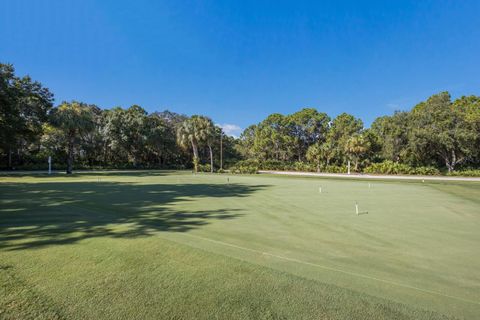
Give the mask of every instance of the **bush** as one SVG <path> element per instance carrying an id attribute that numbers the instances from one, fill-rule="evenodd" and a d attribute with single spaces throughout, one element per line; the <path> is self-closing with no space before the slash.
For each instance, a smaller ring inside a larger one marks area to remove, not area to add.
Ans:
<path id="1" fill-rule="evenodd" d="M 455 171 L 447 173 L 448 176 L 461 176 L 476 177 L 480 177 L 480 169 L 469 169 L 465 170 Z"/>
<path id="2" fill-rule="evenodd" d="M 316 166 L 312 164 L 304 162 L 296 162 L 294 163 L 293 164 L 293 170 L 295 171 L 312 172 L 316 172 Z"/>
<path id="3" fill-rule="evenodd" d="M 198 167 L 199 172 L 211 172 L 211 165 L 209 164 L 199 164 Z"/>
<path id="4" fill-rule="evenodd" d="M 368 166 L 364 169 L 364 173 L 379 174 L 392 174 L 421 175 L 439 175 L 440 171 L 433 167 L 412 167 L 406 164 L 404 164 L 387 160 L 383 162 L 379 163 L 374 163 Z"/>
<path id="5" fill-rule="evenodd" d="M 259 168 L 257 163 L 255 161 L 249 160 L 244 160 L 246 161 L 241 161 L 237 162 L 234 166 L 230 167 L 230 172 L 234 174 L 254 174 L 258 173 Z"/>
<path id="6" fill-rule="evenodd" d="M 321 172 L 328 173 L 347 173 L 348 171 L 348 170 L 347 166 L 341 166 L 331 165 L 327 165 L 329 166 L 325 166 L 321 167 Z"/>

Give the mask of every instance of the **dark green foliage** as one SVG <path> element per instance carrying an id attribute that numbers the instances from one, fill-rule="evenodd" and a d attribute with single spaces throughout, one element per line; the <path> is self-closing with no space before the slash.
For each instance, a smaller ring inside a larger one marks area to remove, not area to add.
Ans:
<path id="1" fill-rule="evenodd" d="M 480 167 L 480 96 L 465 96 L 452 101 L 448 92 L 439 93 L 418 104 L 410 111 L 397 111 L 393 115 L 378 117 L 369 128 L 364 128 L 362 120 L 344 112 L 333 119 L 313 108 L 304 108 L 287 116 L 275 112 L 259 123 L 246 128 L 239 139 L 227 136 L 208 117 L 201 115 L 187 116 L 168 111 L 149 113 L 140 106 L 134 105 L 126 109 L 118 107 L 107 110 L 80 102 L 63 103 L 53 109 L 53 95 L 39 83 L 27 77 L 17 77 L 13 66 L 0 63 L 0 167 L 7 169 L 46 169 L 48 156 L 52 156 L 55 169 L 65 168 L 71 173 L 74 162 L 76 168 L 194 168 L 198 171 L 214 171 L 235 166 L 239 171 L 280 170 L 319 172 L 346 172 L 348 162 L 353 172 L 413 174 L 438 174 L 438 170 L 451 173 L 464 168 L 475 169 Z M 251 160 L 255 163 L 243 162 L 236 164 L 239 160 Z"/>
<path id="2" fill-rule="evenodd" d="M 395 162 L 388 160 L 381 163 L 375 163 L 368 166 L 364 169 L 364 173 L 383 174 L 397 174 L 416 175 L 414 174 L 421 175 L 439 175 L 440 171 L 436 168 L 432 167 L 413 167 L 406 164 Z"/>
<path id="3" fill-rule="evenodd" d="M 396 112 L 391 116 L 378 117 L 369 129 L 364 129 L 362 121 L 349 114 L 342 113 L 330 122 L 328 116 L 310 109 L 304 109 L 291 115 L 272 114 L 259 124 L 248 127 L 241 136 L 238 149 L 245 158 L 257 160 L 260 170 L 284 170 L 330 172 L 346 172 L 349 161 L 353 172 L 405 174 L 440 174 L 440 170 L 452 172 L 463 165 L 475 168 L 480 167 L 480 97 L 472 96 L 460 98 L 452 102 L 449 94 L 445 92 L 431 97 L 426 101 L 419 104 L 410 112 Z M 306 122 L 309 117 L 312 121 Z"/>

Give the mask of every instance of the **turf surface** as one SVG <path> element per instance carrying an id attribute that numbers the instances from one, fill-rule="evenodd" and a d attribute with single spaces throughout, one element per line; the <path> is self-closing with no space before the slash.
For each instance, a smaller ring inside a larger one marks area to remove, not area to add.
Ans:
<path id="1" fill-rule="evenodd" d="M 158 319 L 162 318 L 233 319 L 479 319 L 480 312 L 480 184 L 469 182 L 386 182 L 264 176 L 233 176 L 215 175 L 154 171 L 156 172 L 86 173 L 70 176 L 0 176 L 0 319 Z M 359 204 L 359 216 L 355 212 L 355 201 Z"/>

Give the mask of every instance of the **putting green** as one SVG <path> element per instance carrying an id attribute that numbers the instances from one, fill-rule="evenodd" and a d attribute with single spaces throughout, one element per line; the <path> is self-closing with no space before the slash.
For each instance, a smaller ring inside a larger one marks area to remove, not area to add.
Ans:
<path id="1" fill-rule="evenodd" d="M 480 312 L 480 182 L 451 182 L 363 181 L 271 176 L 233 176 L 154 171 L 150 172 L 106 172 L 77 174 L 70 176 L 0 176 L 0 317 L 13 318 L 200 318 L 397 319 L 479 318 Z"/>

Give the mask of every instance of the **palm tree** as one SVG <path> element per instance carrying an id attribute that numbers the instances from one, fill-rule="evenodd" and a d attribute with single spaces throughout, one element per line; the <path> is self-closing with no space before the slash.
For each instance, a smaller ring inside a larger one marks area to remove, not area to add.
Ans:
<path id="1" fill-rule="evenodd" d="M 368 141 L 363 134 L 355 134 L 347 140 L 345 147 L 345 151 L 348 157 L 354 161 L 354 171 L 358 171 L 358 165 L 361 158 L 366 155 L 366 154 L 370 149 L 371 145 L 369 141 Z"/>
<path id="2" fill-rule="evenodd" d="M 201 127 L 200 132 L 201 138 L 201 142 L 206 144 L 209 150 L 210 166 L 210 170 L 212 174 L 214 170 L 213 155 L 212 145 L 215 143 L 216 133 L 216 129 L 211 119 L 206 117 L 201 117 Z"/>
<path id="3" fill-rule="evenodd" d="M 312 145 L 307 149 L 306 157 L 308 161 L 313 162 L 316 164 L 316 168 L 317 172 L 320 172 L 320 162 L 322 158 L 321 155 L 321 146 L 317 143 L 316 143 Z"/>
<path id="4" fill-rule="evenodd" d="M 210 154 L 211 169 L 213 173 L 213 153 L 211 148 L 213 141 L 212 137 L 215 130 L 212 120 L 206 117 L 197 115 L 194 115 L 183 122 L 177 132 L 177 140 L 180 146 L 187 148 L 191 146 L 193 153 L 194 172 L 198 172 L 199 158 L 199 154 L 198 150 L 199 146 L 206 144 L 209 148 Z"/>
<path id="5" fill-rule="evenodd" d="M 52 110 L 51 117 L 52 124 L 65 136 L 67 143 L 67 166 L 66 173 L 71 175 L 73 166 L 74 149 L 77 138 L 81 135 L 94 129 L 93 114 L 91 107 L 86 104 L 73 101 L 70 103 L 64 102 L 59 106 Z"/>

